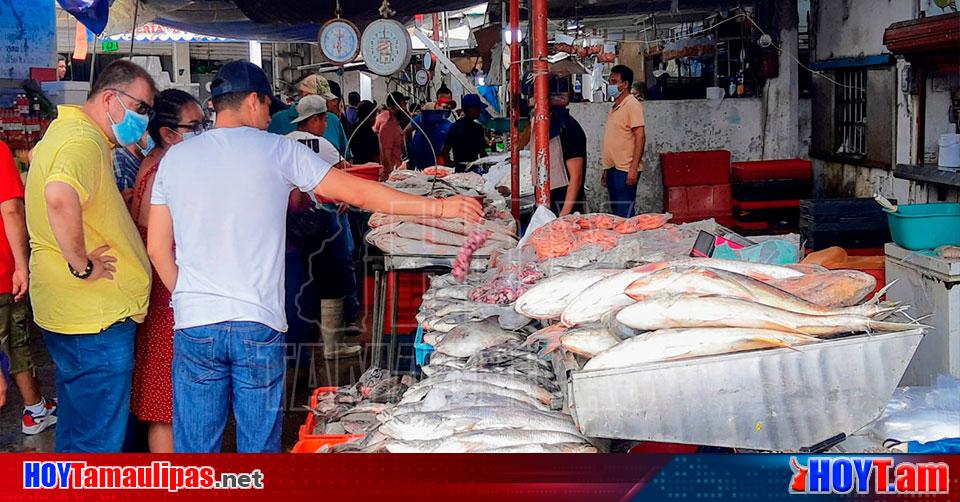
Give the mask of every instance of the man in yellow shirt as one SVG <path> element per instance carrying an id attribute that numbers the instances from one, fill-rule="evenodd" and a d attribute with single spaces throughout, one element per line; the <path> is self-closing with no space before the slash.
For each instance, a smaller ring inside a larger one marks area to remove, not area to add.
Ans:
<path id="1" fill-rule="evenodd" d="M 145 248 L 117 187 L 112 166 L 111 148 L 135 143 L 144 135 L 157 89 L 150 75 L 138 65 L 122 60 L 107 66 L 94 84 L 84 106 L 59 106 L 59 115 L 34 150 L 26 188 L 27 223 L 31 239 L 31 296 L 36 318 L 56 368 L 56 384 L 59 403 L 56 448 L 58 452 L 119 452 L 126 433 L 134 355 L 136 322 L 142 322 L 147 310 L 151 274 Z"/>
<path id="2" fill-rule="evenodd" d="M 612 108 L 608 114 L 602 149 L 603 165 L 604 171 L 602 181 L 609 191 L 611 212 L 624 217 L 631 217 L 634 211 L 639 173 L 642 169 L 642 157 L 644 152 L 645 140 L 643 105 L 629 92 L 633 82 L 633 71 L 622 64 L 612 67 L 609 79 L 610 87 L 609 92 L 615 99 Z"/>

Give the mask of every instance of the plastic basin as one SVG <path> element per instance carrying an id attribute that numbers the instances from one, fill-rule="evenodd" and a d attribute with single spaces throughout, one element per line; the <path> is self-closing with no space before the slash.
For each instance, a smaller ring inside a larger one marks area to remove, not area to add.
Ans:
<path id="1" fill-rule="evenodd" d="M 910 250 L 932 249 L 945 245 L 960 245 L 960 203 L 932 203 L 924 204 L 899 205 L 897 213 L 886 210 L 892 239 L 900 247 Z"/>
<path id="2" fill-rule="evenodd" d="M 434 347 L 423 342 L 423 327 L 418 325 L 414 344 L 416 364 L 421 367 L 425 366 L 429 360 L 429 356 L 435 351 Z"/>

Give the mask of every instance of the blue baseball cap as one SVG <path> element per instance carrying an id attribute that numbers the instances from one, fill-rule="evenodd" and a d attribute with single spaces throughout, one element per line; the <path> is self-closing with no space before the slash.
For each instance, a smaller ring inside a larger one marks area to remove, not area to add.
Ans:
<path id="1" fill-rule="evenodd" d="M 270 83 L 266 75 L 261 68 L 247 61 L 237 60 L 227 63 L 218 71 L 210 87 L 211 95 L 215 98 L 230 93 L 255 92 L 267 95 L 272 95 L 273 91 Z"/>
<path id="2" fill-rule="evenodd" d="M 462 97 L 462 101 L 461 105 L 463 109 L 473 108 L 477 108 L 482 110 L 487 108 L 487 104 L 483 103 L 479 95 L 475 94 L 467 94 Z"/>

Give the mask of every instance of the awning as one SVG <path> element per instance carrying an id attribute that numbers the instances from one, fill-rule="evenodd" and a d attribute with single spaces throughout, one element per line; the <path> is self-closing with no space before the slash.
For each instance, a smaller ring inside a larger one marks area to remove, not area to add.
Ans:
<path id="1" fill-rule="evenodd" d="M 168 27 L 153 23 L 148 23 L 136 29 L 135 34 L 135 40 L 138 42 L 235 42 L 239 40 L 231 38 L 201 35 L 190 32 Z M 125 33 L 106 37 L 110 40 L 117 41 L 130 41 L 131 37 L 130 33 Z"/>

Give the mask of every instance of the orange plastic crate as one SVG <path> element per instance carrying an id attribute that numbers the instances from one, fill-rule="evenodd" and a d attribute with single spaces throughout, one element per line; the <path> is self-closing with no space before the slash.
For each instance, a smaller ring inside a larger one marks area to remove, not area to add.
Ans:
<path id="1" fill-rule="evenodd" d="M 334 435 L 314 434 L 313 431 L 316 425 L 316 415 L 311 411 L 308 415 L 304 425 L 300 426 L 299 435 L 300 441 L 295 445 L 292 452 L 297 453 L 313 453 L 323 446 L 328 445 L 337 445 L 365 437 L 361 434 L 352 434 Z M 311 408 L 316 408 L 320 394 L 336 392 L 337 387 L 319 387 L 311 394 L 310 403 Z"/>

